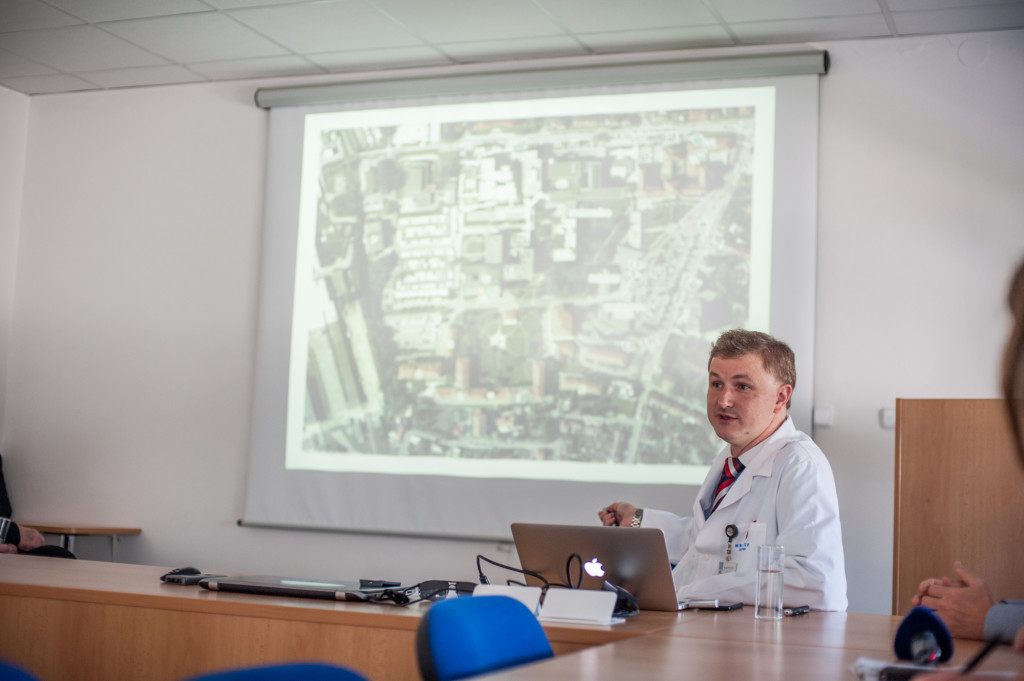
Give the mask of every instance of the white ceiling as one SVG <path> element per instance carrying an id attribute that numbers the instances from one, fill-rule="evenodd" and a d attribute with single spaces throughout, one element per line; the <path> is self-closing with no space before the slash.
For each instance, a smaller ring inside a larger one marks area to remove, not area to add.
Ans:
<path id="1" fill-rule="evenodd" d="M 19 92 L 34 94 L 264 77 L 305 75 L 520 59 L 630 52 L 970 32 L 1024 27 L 1024 0 L 0 0 L 0 85 Z"/>

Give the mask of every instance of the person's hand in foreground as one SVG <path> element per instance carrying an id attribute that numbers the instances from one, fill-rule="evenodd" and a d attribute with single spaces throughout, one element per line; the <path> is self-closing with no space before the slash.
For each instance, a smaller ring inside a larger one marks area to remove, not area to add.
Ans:
<path id="1" fill-rule="evenodd" d="M 927 579 L 920 584 L 919 591 L 912 599 L 913 606 L 923 605 L 934 610 L 945 623 L 955 638 L 984 639 L 984 624 L 988 612 L 995 602 L 985 581 L 967 570 L 958 560 L 953 566 L 958 579 L 954 580 L 947 577 Z"/>
<path id="2" fill-rule="evenodd" d="M 29 551 L 40 547 L 45 544 L 45 540 L 42 534 L 34 528 L 19 525 L 21 535 L 21 539 L 17 547 L 23 551 Z"/>

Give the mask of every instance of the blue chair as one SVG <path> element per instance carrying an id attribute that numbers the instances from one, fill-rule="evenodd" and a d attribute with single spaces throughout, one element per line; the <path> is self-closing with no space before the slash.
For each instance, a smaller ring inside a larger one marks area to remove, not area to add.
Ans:
<path id="1" fill-rule="evenodd" d="M 0 681 L 38 681 L 37 677 L 30 674 L 21 668 L 11 663 L 0 660 Z"/>
<path id="2" fill-rule="evenodd" d="M 320 663 L 286 663 L 247 667 L 189 677 L 188 681 L 368 681 L 365 677 L 353 671 L 335 665 Z"/>
<path id="3" fill-rule="evenodd" d="M 422 619 L 417 629 L 417 657 L 423 681 L 454 681 L 553 657 L 553 651 L 538 620 L 528 608 L 516 599 L 500 595 L 447 599 L 433 604 Z"/>

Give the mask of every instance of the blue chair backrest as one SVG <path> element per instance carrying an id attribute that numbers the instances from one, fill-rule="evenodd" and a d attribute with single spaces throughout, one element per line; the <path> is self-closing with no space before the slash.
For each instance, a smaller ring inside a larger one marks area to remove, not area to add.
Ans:
<path id="1" fill-rule="evenodd" d="M 241 668 L 189 677 L 188 681 L 368 681 L 365 677 L 353 671 L 335 665 L 320 663 L 284 663 Z"/>
<path id="2" fill-rule="evenodd" d="M 37 677 L 30 674 L 21 668 L 11 663 L 0 660 L 0 681 L 38 681 Z"/>
<path id="3" fill-rule="evenodd" d="M 423 681 L 453 681 L 553 657 L 553 652 L 541 625 L 527 607 L 517 600 L 506 596 L 490 595 L 475 597 L 464 597 L 441 601 L 431 605 L 419 625 L 417 633 L 417 657 Z"/>

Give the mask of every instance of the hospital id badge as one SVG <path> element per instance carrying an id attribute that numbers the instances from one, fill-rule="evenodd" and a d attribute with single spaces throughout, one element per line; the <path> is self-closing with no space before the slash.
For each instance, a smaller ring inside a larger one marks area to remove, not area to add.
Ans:
<path id="1" fill-rule="evenodd" d="M 733 541 L 739 532 L 738 527 L 734 524 L 729 524 L 725 529 L 725 533 L 728 540 L 724 560 L 719 562 L 718 574 L 726 574 L 736 572 L 737 568 L 737 564 L 732 558 Z"/>

